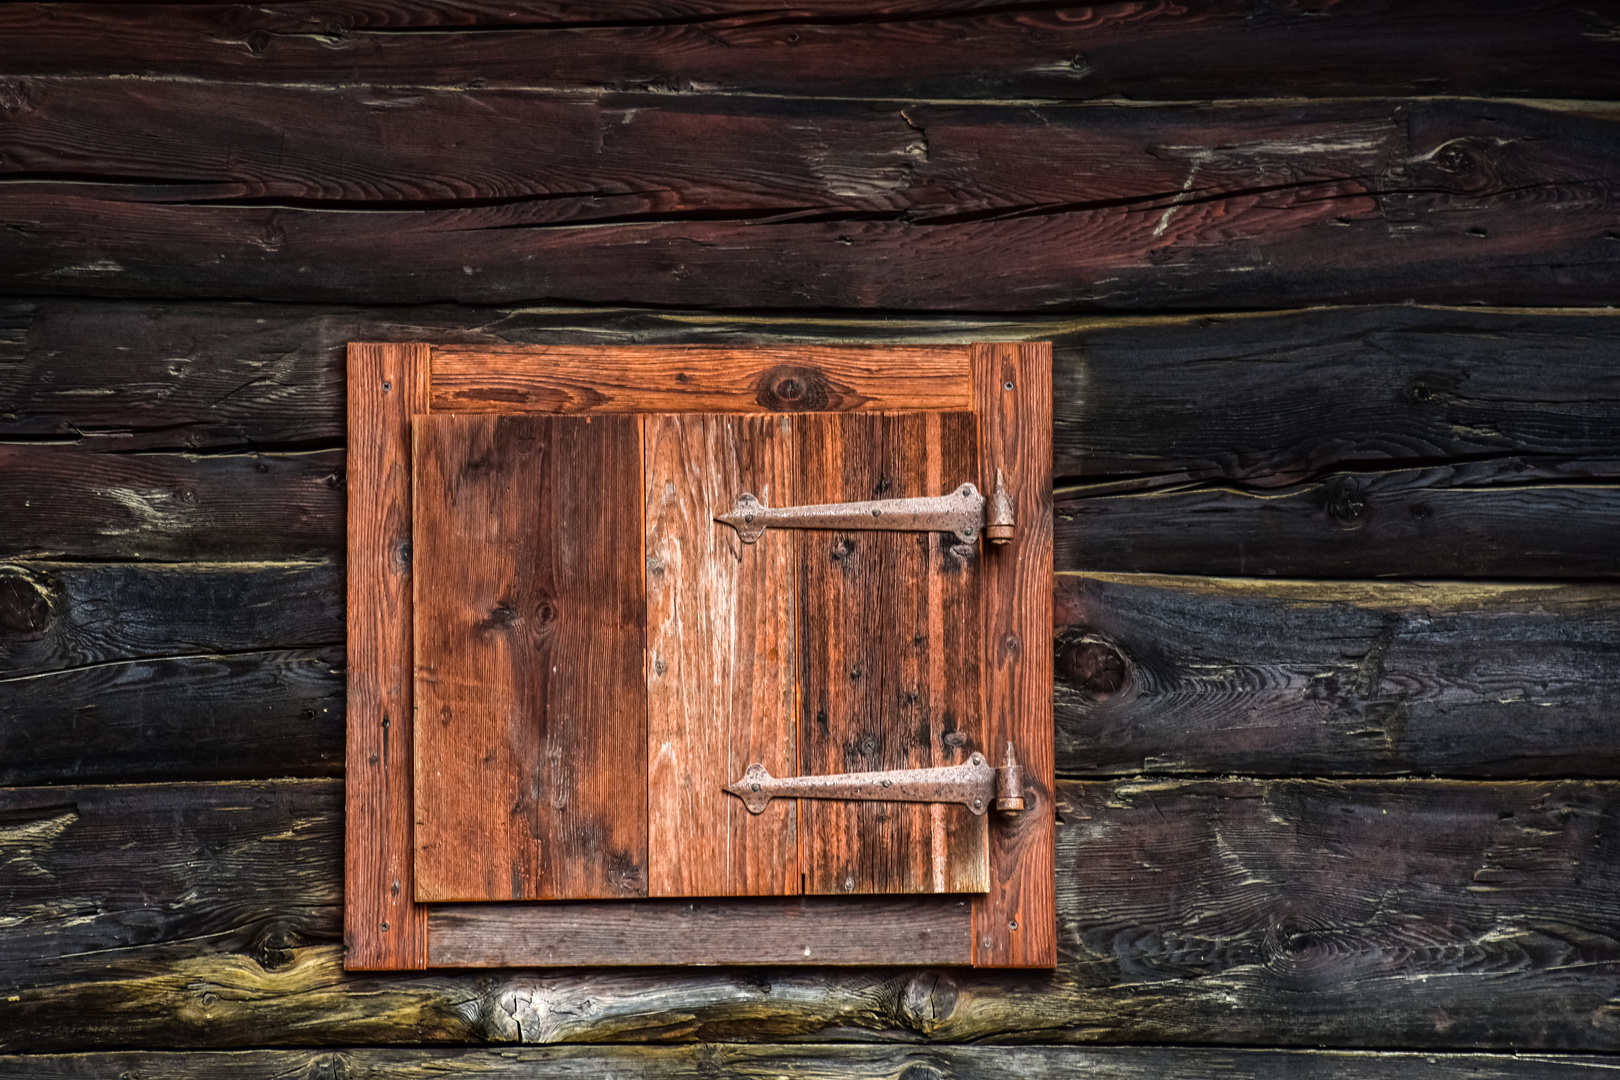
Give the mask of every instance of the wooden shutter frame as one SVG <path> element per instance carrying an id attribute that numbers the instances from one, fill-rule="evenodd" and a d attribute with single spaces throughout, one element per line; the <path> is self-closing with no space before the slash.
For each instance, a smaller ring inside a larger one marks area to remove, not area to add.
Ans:
<path id="1" fill-rule="evenodd" d="M 1042 343 L 911 346 L 622 347 L 584 346 L 452 346 L 352 343 L 348 363 L 348 718 L 346 801 L 345 965 L 348 970 L 399 970 L 446 966 L 566 966 L 684 964 L 960 965 L 1047 968 L 1056 962 L 1051 620 L 1051 345 Z M 993 753 L 1016 729 L 1029 803 L 1024 815 L 991 828 L 990 892 L 978 896 L 808 897 L 531 903 L 421 904 L 414 901 L 412 826 L 411 422 L 431 411 L 564 413 L 901 411 L 961 409 L 978 413 L 984 470 L 1005 473 L 1018 515 L 1017 558 L 988 558 L 984 607 L 986 751 Z"/>

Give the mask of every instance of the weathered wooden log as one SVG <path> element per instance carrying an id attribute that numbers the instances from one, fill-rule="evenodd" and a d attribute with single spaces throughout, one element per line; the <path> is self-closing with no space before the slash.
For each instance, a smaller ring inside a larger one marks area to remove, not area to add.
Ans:
<path id="1" fill-rule="evenodd" d="M 1510 458 L 1431 468 L 1327 474 L 1286 488 L 1244 488 L 1215 483 L 1115 495 L 1072 490 L 1055 498 L 1055 563 L 1062 570 L 1341 577 L 1611 577 L 1620 572 L 1610 544 L 1620 529 L 1620 484 L 1592 479 L 1594 473 L 1620 479 L 1620 462 L 1587 462 L 1566 476 L 1561 465 Z"/>
<path id="2" fill-rule="evenodd" d="M 323 449 L 343 440 L 343 367 L 346 342 L 419 340 L 452 343 L 761 343 L 838 340 L 909 343 L 1017 338 L 1054 341 L 1054 470 L 1059 477 L 1162 483 L 1184 477 L 1280 484 L 1347 462 L 1418 464 L 1486 455 L 1620 461 L 1620 318 L 1604 313 L 1388 308 L 1338 308 L 1244 316 L 1015 320 L 951 316 L 934 319 L 872 320 L 645 310 L 386 308 L 48 298 L 0 304 L 0 430 L 6 438 L 69 438 L 102 448 L 132 450 Z"/>
<path id="3" fill-rule="evenodd" d="M 138 659 L 183 659 L 259 650 L 341 645 L 344 638 L 343 569 L 333 563 L 163 564 L 31 563 L 0 564 L 0 679 L 53 673 Z"/>
<path id="4" fill-rule="evenodd" d="M 0 1048 L 9 1052 L 131 1048 L 497 1041 L 530 1042 L 764 1041 L 821 1036 L 1058 1042 L 1099 1040 L 1422 1048 L 1610 1049 L 1620 1028 L 1612 1002 L 1620 990 L 1620 785 L 1610 782 L 1283 781 L 1279 780 L 1064 782 L 1059 785 L 1059 969 L 1049 974 L 919 970 L 617 970 L 348 977 L 339 964 L 341 784 L 314 780 L 271 783 L 6 790 L 0 798 L 0 900 L 12 923 L 1 943 Z"/>
<path id="5" fill-rule="evenodd" d="M 770 1046 L 736 1043 L 665 1046 L 565 1046 L 515 1049 L 363 1048 L 336 1050 L 142 1051 L 0 1056 L 0 1077 L 45 1080 L 92 1077 L 232 1077 L 236 1080 L 284 1080 L 289 1077 L 354 1080 L 440 1080 L 464 1076 L 481 1078 L 563 1076 L 583 1080 L 710 1080 L 717 1075 L 738 1080 L 841 1080 L 851 1076 L 939 1080 L 1001 1080 L 1013 1076 L 1035 1080 L 1066 1080 L 1080 1074 L 1105 1080 L 1200 1080 L 1212 1076 L 1241 1080 L 1403 1080 L 1416 1074 L 1441 1080 L 1559 1080 L 1589 1077 L 1594 1069 L 1614 1069 L 1616 1058 L 1590 1055 L 1377 1052 L 1333 1050 L 1263 1050 L 1177 1047 L 983 1046 L 941 1044 L 898 1046 L 821 1043 Z"/>
<path id="6" fill-rule="evenodd" d="M 1609 193 L 1620 174 L 1620 121 L 1607 112 L 1452 99 L 1152 107 L 906 104 L 723 96 L 593 95 L 584 100 L 517 91 L 291 87 L 164 80 L 22 78 L 9 84 L 0 215 L 9 225 L 0 288 L 100 295 L 242 297 L 282 300 L 505 303 L 541 299 L 720 307 L 1023 311 L 1284 306 L 1323 301 L 1607 304 L 1620 267 Z"/>
<path id="7" fill-rule="evenodd" d="M 0 445 L 0 506 L 17 526 L 0 533 L 0 558 L 136 559 L 149 561 L 319 559 L 342 558 L 344 518 L 343 451 L 276 454 L 236 453 L 201 455 L 95 453 L 64 445 Z"/>
<path id="8" fill-rule="evenodd" d="M 1405 773 L 1500 777 L 1613 775 L 1620 766 L 1620 736 L 1612 720 L 1620 706 L 1620 585 L 1437 584 L 1292 582 L 1116 575 L 1059 575 L 1055 605 L 1057 762 L 1068 775 L 1144 772 L 1319 775 Z"/>
<path id="9" fill-rule="evenodd" d="M 1237 0 L 1183 7 L 1064 8 L 987 2 L 854 4 L 822 1 L 773 11 L 752 3 L 570 5 L 550 2 L 418 6 L 400 3 L 200 4 L 19 4 L 0 9 L 0 37 L 14 44 L 3 61 L 5 75 L 135 75 L 314 83 L 396 83 L 406 71 L 415 85 L 690 91 L 970 98 L 1189 100 L 1254 96 L 1416 94 L 1613 98 L 1620 95 L 1613 27 L 1596 10 L 1563 0 L 1529 0 L 1515 5 L 1447 4 L 1404 5 L 1388 0 L 1360 0 L 1323 9 L 1281 5 L 1259 11 Z"/>
<path id="10" fill-rule="evenodd" d="M 1620 462 L 1541 462 L 1507 459 L 1422 469 L 1330 474 L 1284 489 L 1205 484 L 1126 493 L 1070 489 L 1056 498 L 1055 561 L 1059 570 L 1264 576 L 1609 577 L 1620 572 L 1606 544 L 1620 526 L 1617 486 L 1592 479 L 1620 474 Z M 0 535 L 0 558 L 83 560 L 112 559 L 230 561 L 340 558 L 344 537 L 343 452 L 295 454 L 102 454 L 71 446 L 0 445 L 0 506 L 15 507 L 21 525 Z"/>
<path id="11" fill-rule="evenodd" d="M 1061 575 L 1056 586 L 1057 769 L 1073 777 L 1165 772 L 1287 775 L 1620 776 L 1620 736 L 1611 720 L 1620 701 L 1620 586 L 1598 584 L 1334 583 L 1111 575 Z M 17 785 L 111 780 L 242 779 L 340 774 L 343 754 L 342 578 L 327 564 L 240 565 L 0 564 L 0 782 Z"/>

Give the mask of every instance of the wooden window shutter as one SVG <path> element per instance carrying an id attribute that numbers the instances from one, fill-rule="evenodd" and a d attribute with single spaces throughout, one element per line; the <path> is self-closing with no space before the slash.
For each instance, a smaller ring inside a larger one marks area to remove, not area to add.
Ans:
<path id="1" fill-rule="evenodd" d="M 603 963 L 942 963 L 1041 967 L 1055 963 L 1051 783 L 1050 346 L 744 349 L 359 346 L 351 346 L 350 625 L 358 655 L 351 660 L 347 932 L 350 968 Z M 1014 751 L 1025 811 L 1014 819 L 949 803 L 781 797 L 751 809 L 740 796 L 751 767 L 778 779 L 876 773 L 905 778 L 1002 757 Z M 989 493 L 1002 476 L 1018 525 L 1005 548 L 939 529 L 776 527 L 755 537 L 729 517 L 750 496 L 772 509 Z"/>

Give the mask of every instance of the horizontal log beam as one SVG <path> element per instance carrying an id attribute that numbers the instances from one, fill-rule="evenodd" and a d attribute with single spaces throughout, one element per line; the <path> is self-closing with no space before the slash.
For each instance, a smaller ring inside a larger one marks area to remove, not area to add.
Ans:
<path id="1" fill-rule="evenodd" d="M 566 96 L 491 90 L 329 88 L 108 78 L 17 80 L 0 149 L 7 169 L 0 210 L 9 230 L 0 288 L 23 292 L 345 301 L 508 303 L 541 299 L 720 307 L 1014 311 L 1260 308 L 1328 301 L 1607 304 L 1620 271 L 1610 193 L 1620 176 L 1620 120 L 1607 111 L 1459 99 L 1375 100 L 1147 107 L 942 104 L 626 95 Z"/>
<path id="2" fill-rule="evenodd" d="M 1327 10 L 1281 6 L 1259 12 L 1239 0 L 1184 6 L 1064 8 L 999 2 L 815 3 L 772 12 L 753 2 L 661 4 L 459 3 L 450 8 L 392 3 L 360 6 L 334 2 L 237 6 L 215 4 L 16 4 L 0 10 L 0 37 L 10 42 L 5 75 L 127 75 L 337 84 L 363 83 L 548 88 L 588 92 L 615 89 L 907 97 L 1177 100 L 1248 97 L 1420 94 L 1612 98 L 1620 96 L 1617 49 L 1609 24 L 1593 10 L 1565 0 L 1532 0 L 1514 5 L 1426 4 L 1418 8 L 1387 0 L 1344 1 Z"/>
<path id="3" fill-rule="evenodd" d="M 1620 991 L 1620 785 L 1610 782 L 1286 781 L 1282 780 L 1060 782 L 1058 789 L 1059 968 L 1050 974 L 998 974 L 959 969 L 896 971 L 774 970 L 435 972 L 392 977 L 346 976 L 340 968 L 341 784 L 335 781 L 15 789 L 0 793 L 0 907 L 13 921 L 0 942 L 0 1051 L 77 1052 L 100 1045 L 165 1048 L 383 1043 L 761 1041 L 855 1033 L 955 1042 L 985 1040 L 1328 1044 L 1392 1048 L 1609 1049 L 1620 1030 L 1611 1002 Z"/>
<path id="4" fill-rule="evenodd" d="M 1056 706 L 1057 770 L 1071 776 L 1171 773 L 1293 775 L 1620 776 L 1620 734 L 1611 720 L 1620 702 L 1620 585 L 1265 581 L 1140 575 L 1064 574 L 1056 582 Z M 341 773 L 344 712 L 341 571 L 328 564 L 26 564 L 0 564 L 0 782 L 14 785 L 117 780 L 244 779 Z"/>
<path id="5" fill-rule="evenodd" d="M 1063 571 L 1326 577 L 1610 577 L 1620 572 L 1606 544 L 1620 526 L 1620 502 L 1613 477 L 1620 477 L 1620 461 L 1538 463 L 1512 458 L 1432 468 L 1329 474 L 1283 489 L 1197 483 L 1123 494 L 1079 488 L 1057 493 L 1054 564 Z M 0 535 L 0 558 L 68 560 L 132 559 L 166 561 L 333 560 L 341 558 L 344 541 L 344 452 L 214 454 L 107 454 L 82 447 L 0 444 L 0 505 L 18 508 L 21 525 Z"/>
<path id="6" fill-rule="evenodd" d="M 1057 494 L 1054 559 L 1059 570 L 1187 574 L 1365 578 L 1378 576 L 1540 578 L 1612 577 L 1620 573 L 1610 542 L 1620 531 L 1620 462 L 1544 463 L 1508 458 L 1417 469 L 1330 473 L 1300 484 L 1274 488 L 1195 483 L 1141 492 L 1097 495 L 1083 488 Z"/>
<path id="7" fill-rule="evenodd" d="M 1018 339 L 1054 341 L 1054 442 L 1056 475 L 1072 480 L 1146 486 L 1215 478 L 1276 487 L 1346 463 L 1418 463 L 1513 454 L 1538 460 L 1620 460 L 1620 318 L 1610 311 L 1547 312 L 1409 308 L 1333 308 L 1259 315 L 1013 320 L 953 315 L 911 319 L 805 318 L 643 310 L 395 308 L 45 298 L 0 304 L 0 439 L 59 439 L 124 451 L 322 448 L 343 440 L 343 363 L 348 341 L 429 341 L 466 344 L 772 344 L 855 340 L 902 344 Z"/>
<path id="8" fill-rule="evenodd" d="M 214 1077 L 227 1074 L 238 1080 L 282 1080 L 290 1076 L 338 1076 L 350 1080 L 439 1080 L 464 1076 L 481 1080 L 561 1075 L 580 1080 L 706 1080 L 718 1075 L 737 1080 L 835 1080 L 846 1077 L 927 1077 L 942 1080 L 1000 1080 L 1011 1075 L 1032 1080 L 1066 1080 L 1080 1074 L 1118 1080 L 1202 1080 L 1210 1076 L 1242 1080 L 1401 1080 L 1416 1075 L 1448 1080 L 1584 1080 L 1596 1069 L 1614 1069 L 1620 1058 L 1585 1055 L 1222 1049 L 1179 1047 L 973 1046 L 881 1046 L 834 1043 L 764 1046 L 736 1042 L 677 1046 L 567 1046 L 517 1049 L 359 1048 L 336 1050 L 142 1051 L 0 1056 L 0 1078 L 77 1080 L 86 1076 Z"/>

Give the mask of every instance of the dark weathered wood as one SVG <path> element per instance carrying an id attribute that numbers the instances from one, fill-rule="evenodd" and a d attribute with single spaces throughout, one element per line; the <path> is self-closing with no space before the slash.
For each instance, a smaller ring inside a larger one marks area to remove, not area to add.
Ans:
<path id="1" fill-rule="evenodd" d="M 655 897 L 799 894 L 800 890 L 798 807 L 793 799 L 775 800 L 757 816 L 724 790 L 757 761 L 777 776 L 796 775 L 798 742 L 793 542 L 777 533 L 745 549 L 736 530 L 715 520 L 746 490 L 772 505 L 792 504 L 795 453 L 792 420 L 770 416 L 657 415 L 644 419 L 644 504 L 647 611 L 647 718 L 648 892 Z"/>
<path id="2" fill-rule="evenodd" d="M 1352 775 L 1403 772 L 1460 776 L 1612 776 L 1620 774 L 1620 746 L 1612 720 L 1620 695 L 1620 594 L 1607 584 L 1333 583 L 1115 575 L 1062 575 L 1056 592 L 1057 768 L 1068 775 L 1173 772 Z M 243 778 L 333 774 L 340 768 L 344 681 L 340 653 L 308 647 L 329 638 L 342 606 L 341 579 L 327 564 L 167 566 L 51 564 L 23 568 L 46 586 L 51 611 L 45 638 L 8 638 L 15 657 L 38 645 L 62 663 L 0 686 L 0 777 L 12 785 L 107 779 Z M 270 611 L 253 598 L 273 594 L 283 602 Z"/>
<path id="3" fill-rule="evenodd" d="M 919 768 L 959 763 L 984 744 L 984 723 L 978 709 L 983 664 L 981 638 L 969 625 L 979 612 L 981 553 L 944 534 L 802 530 L 791 534 L 796 564 L 799 715 L 798 772 L 809 775 Z M 981 892 L 988 886 L 986 819 L 961 807 L 898 803 L 800 800 L 800 869 L 806 894 Z M 807 505 L 940 494 L 979 474 L 976 422 L 972 413 L 870 415 L 854 414 L 798 416 L 794 424 L 798 454 L 794 496 Z"/>
<path id="4" fill-rule="evenodd" d="M 25 562 L 0 565 L 0 680 L 137 659 L 185 658 L 262 649 L 342 644 L 344 634 L 341 567 L 326 563 L 157 565 Z"/>
<path id="5" fill-rule="evenodd" d="M 416 719 L 412 655 L 412 543 L 411 430 L 414 416 L 427 411 L 427 349 L 419 345 L 356 344 L 349 346 L 346 369 L 348 430 L 351 434 L 346 532 L 347 698 L 345 764 L 344 964 L 355 970 L 422 968 L 426 962 L 426 915 L 414 902 L 412 746 Z"/>
<path id="6" fill-rule="evenodd" d="M 1059 768 L 1069 774 L 1229 772 L 1312 775 L 1402 773 L 1503 777 L 1613 775 L 1620 769 L 1620 584 L 1288 582 L 1123 575 L 1059 575 L 1056 601 L 1056 726 Z"/>
<path id="7" fill-rule="evenodd" d="M 337 946 L 340 785 L 333 781 L 7 791 L 0 826 L 0 909 L 16 920 L 1 939 L 0 1048 L 10 1052 L 125 1048 L 500 1041 L 767 1041 L 829 1033 L 946 1040 L 1127 1041 L 1432 1048 L 1603 1049 L 1613 1046 L 1620 1023 L 1609 1003 L 1620 991 L 1620 787 L 1611 782 L 1279 781 L 1062 782 L 1057 786 L 1060 966 L 1051 974 L 925 970 L 508 972 L 365 976 L 341 973 Z"/>
<path id="8" fill-rule="evenodd" d="M 1111 485 L 1060 489 L 1056 499 L 1056 565 L 1059 570 L 1341 577 L 1409 576 L 1566 577 L 1612 576 L 1618 568 L 1603 545 L 1620 525 L 1620 502 L 1613 493 L 1620 460 L 1539 461 L 1527 458 L 1496 459 L 1385 472 L 1327 472 L 1286 488 L 1194 482 L 1120 493 Z M 0 511 L 17 509 L 20 526 L 0 534 L 0 558 L 198 560 L 331 559 L 343 544 L 344 459 L 341 451 L 286 455 L 97 454 L 46 446 L 0 446 Z"/>
<path id="9" fill-rule="evenodd" d="M 1615 1068 L 1617 1058 L 1591 1055 L 1378 1052 L 1345 1050 L 1260 1050 L 1177 1047 L 931 1046 L 881 1046 L 829 1043 L 788 1046 L 706 1043 L 701 1045 L 658 1047 L 612 1046 L 500 1049 L 361 1048 L 337 1050 L 257 1050 L 226 1052 L 133 1051 L 0 1057 L 0 1077 L 57 1080 L 117 1076 L 212 1077 L 227 1074 L 240 1080 L 283 1080 L 291 1076 L 340 1076 L 350 1080 L 440 1080 L 447 1077 L 521 1077 L 563 1075 L 580 1080 L 708 1080 L 717 1075 L 738 1080 L 841 1080 L 846 1077 L 927 1077 L 942 1080 L 999 1080 L 1012 1076 L 1038 1080 L 1069 1080 L 1077 1074 L 1107 1080 L 1206 1080 L 1211 1076 L 1241 1080 L 1402 1080 L 1419 1075 L 1444 1080 L 1588 1080 L 1596 1071 Z"/>
<path id="10" fill-rule="evenodd" d="M 629 94 L 570 99 L 503 91 L 289 87 L 161 80 L 21 80 L 1 148 L 13 176 L 0 201 L 10 231 L 0 287 L 21 291 L 343 301 L 500 303 L 541 299 L 751 308 L 869 308 L 998 311 L 1259 307 L 1328 301 L 1607 304 L 1620 263 L 1609 191 L 1620 173 L 1619 120 L 1606 111 L 1447 99 L 1126 108 L 883 103 Z M 494 129 L 509 136 L 467 140 L 467 133 Z"/>
<path id="11" fill-rule="evenodd" d="M 414 841 L 417 900 L 578 899 L 647 895 L 647 706 L 641 417 L 621 415 L 578 417 L 429 414 L 413 421 L 413 550 L 416 700 Z"/>
<path id="12" fill-rule="evenodd" d="M 0 534 L 0 558 L 130 559 L 160 561 L 333 558 L 341 546 L 344 499 L 344 454 L 335 450 L 290 454 L 100 454 L 64 446 L 0 445 L 0 514 L 9 524 Z"/>
<path id="13" fill-rule="evenodd" d="M 1213 482 L 1132 493 L 1094 495 L 1079 487 L 1057 495 L 1055 564 L 1060 570 L 1369 578 L 1377 576 L 1551 578 L 1610 577 L 1620 573 L 1612 542 L 1620 529 L 1620 461 L 1586 461 L 1569 477 L 1562 466 L 1520 458 L 1494 459 L 1416 469 L 1328 474 L 1288 487 L 1239 487 Z"/>
<path id="14" fill-rule="evenodd" d="M 0 783 L 17 785 L 106 780 L 155 781 L 339 775 L 343 772 L 344 650 L 336 647 L 269 649 L 106 662 L 41 674 L 0 679 Z"/>
<path id="15" fill-rule="evenodd" d="M 434 348 L 432 387 L 434 410 L 485 412 L 607 413 L 620 412 L 802 412 L 806 411 L 967 409 L 971 400 L 966 346 L 801 346 L 780 350 L 767 345 L 730 349 L 707 346 L 632 346 L 608 349 L 559 345 L 546 347 L 450 346 Z"/>
<path id="16" fill-rule="evenodd" d="M 546 87 L 593 92 L 613 88 L 966 97 L 1186 99 L 1283 95 L 1470 94 L 1613 98 L 1620 95 L 1613 24 L 1599 9 L 1561 0 L 1409 5 L 1393 0 L 1254 8 L 1237 0 L 1196 5 L 1074 7 L 987 2 L 821 3 L 774 7 L 751 2 L 605 5 L 544 3 L 360 4 L 333 1 L 255 5 L 13 4 L 0 20 L 0 35 L 13 42 L 0 72 L 17 75 L 139 75 L 330 83 L 397 83 L 406 71 L 414 84 Z"/>
<path id="17" fill-rule="evenodd" d="M 1282 484 L 1346 462 L 1434 462 L 1484 455 L 1528 455 L 1576 470 L 1579 459 L 1620 461 L 1620 318 L 1601 311 L 1517 311 L 1373 307 L 1227 316 L 1013 320 L 961 316 L 892 320 L 645 310 L 388 308 L 44 298 L 0 305 L 0 357 L 0 432 L 7 438 L 76 438 L 95 446 L 140 449 L 319 446 L 343 438 L 342 353 L 349 340 L 612 345 L 623 342 L 719 341 L 731 344 L 867 340 L 901 343 L 1017 337 L 1054 341 L 1054 451 L 1057 476 L 1145 485 L 1215 477 Z"/>
<path id="18" fill-rule="evenodd" d="M 1079 322 L 1055 331 L 1054 416 L 1056 475 L 1089 481 L 1111 478 L 1148 485 L 1221 478 L 1265 486 L 1285 485 L 1350 462 L 1369 467 L 1515 455 L 1556 463 L 1570 477 L 1601 475 L 1569 459 L 1620 462 L 1620 319 L 1599 313 L 1379 308 L 1339 308 L 1248 316 L 1210 316 Z"/>
<path id="19" fill-rule="evenodd" d="M 436 967 L 611 966 L 762 964 L 886 966 L 967 965 L 972 961 L 970 900 L 965 897 L 935 896 L 894 898 L 865 896 L 735 900 L 650 900 L 580 905 L 454 905 L 434 906 L 429 913 L 430 956 Z"/>
<path id="20" fill-rule="evenodd" d="M 67 965 L 93 957 L 132 969 L 162 970 L 175 943 L 186 942 L 193 955 L 228 954 L 271 975 L 293 961 L 295 949 L 312 942 L 335 943 L 341 927 L 342 782 L 329 780 L 11 789 L 0 791 L 0 892 L 8 928 L 0 940 L 0 980 L 9 994 L 51 983 Z M 20 1046 L 4 1033 L 15 1029 L 0 1021 L 0 1045 Z"/>

